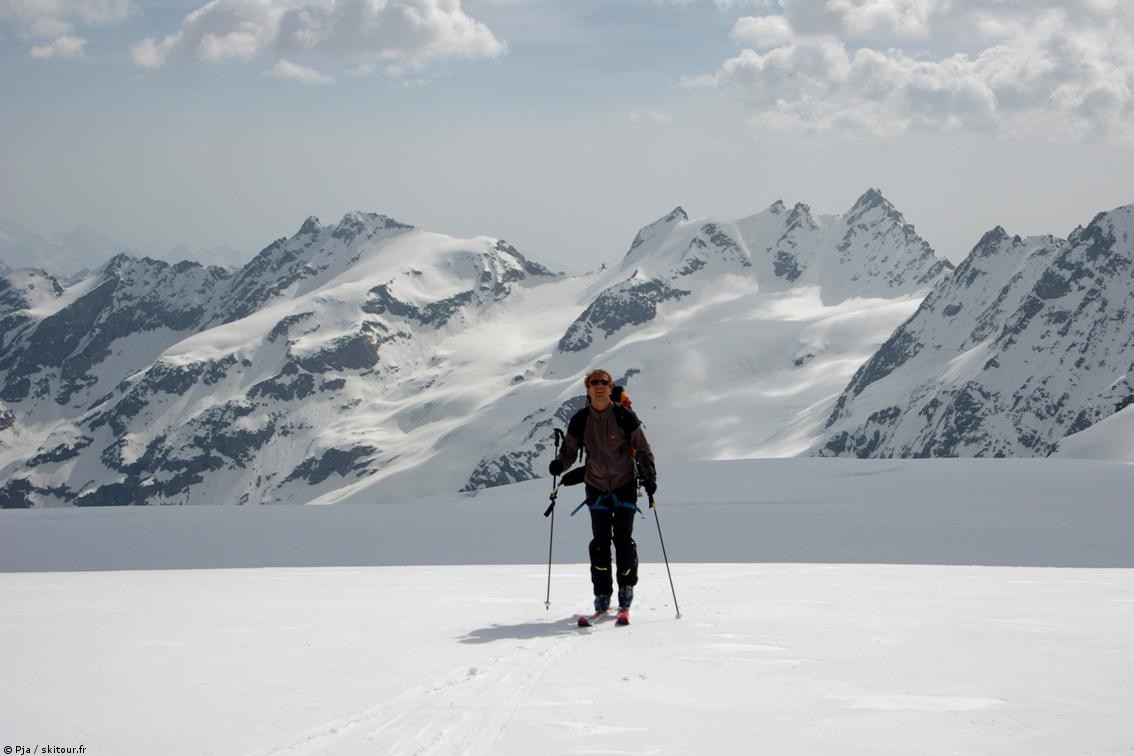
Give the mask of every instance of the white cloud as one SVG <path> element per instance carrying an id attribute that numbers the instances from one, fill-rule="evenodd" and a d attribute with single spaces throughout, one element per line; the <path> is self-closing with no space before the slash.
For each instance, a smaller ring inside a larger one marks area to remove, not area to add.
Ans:
<path id="1" fill-rule="evenodd" d="M 757 50 L 767 50 L 786 45 L 790 43 L 794 37 L 794 32 L 784 16 L 760 16 L 758 17 L 743 17 L 736 22 L 731 33 L 731 38 L 736 42 L 750 47 Z"/>
<path id="2" fill-rule="evenodd" d="M 685 85 L 730 90 L 753 108 L 756 121 L 779 128 L 848 129 L 894 135 L 914 128 L 939 131 L 970 130 L 1080 138 L 1134 138 L 1134 4 L 1104 0 L 1002 0 L 995 4 L 966 0 L 780 0 L 780 14 L 740 18 L 733 27 L 731 38 L 745 48 L 711 74 L 686 78 Z"/>
<path id="3" fill-rule="evenodd" d="M 64 26 L 70 28 L 75 23 L 86 26 L 107 26 L 119 23 L 135 11 L 132 0 L 0 0 L 0 22 L 13 24 L 23 29 L 39 28 L 52 36 L 58 35 L 58 29 Z"/>
<path id="4" fill-rule="evenodd" d="M 0 23 L 12 27 L 26 43 L 31 44 L 30 57 L 41 60 L 78 59 L 85 58 L 84 49 L 87 41 L 76 33 L 76 27 L 97 27 L 110 26 L 120 23 L 135 11 L 133 0 L 0 0 Z"/>
<path id="5" fill-rule="evenodd" d="M 830 33 L 851 41 L 875 40 L 888 42 L 923 40 L 969 43 L 1010 38 L 1052 11 L 1064 14 L 1071 28 L 1108 25 L 1112 20 L 1120 24 L 1130 22 L 1134 9 L 1126 0 L 964 0 L 778 0 L 777 9 L 799 34 Z"/>
<path id="6" fill-rule="evenodd" d="M 278 60 L 271 70 L 271 76 L 279 79 L 296 81 L 307 84 L 327 85 L 335 83 L 334 77 L 323 74 L 312 68 L 297 64 L 284 60 Z"/>
<path id="7" fill-rule="evenodd" d="M 714 0 L 714 4 L 718 10 L 725 12 L 740 9 L 752 8 L 769 10 L 774 9 L 778 9 L 779 5 L 776 0 Z"/>
<path id="8" fill-rule="evenodd" d="M 64 35 L 45 45 L 39 45 L 31 47 L 30 54 L 32 58 L 44 60 L 55 59 L 63 60 L 68 59 L 76 59 L 84 57 L 84 48 L 87 43 L 85 39 L 68 35 Z"/>
<path id="9" fill-rule="evenodd" d="M 653 109 L 647 108 L 641 108 L 630 111 L 629 115 L 630 121 L 635 124 L 644 123 L 658 125 L 667 125 L 672 123 L 673 119 L 669 115 Z"/>
<path id="10" fill-rule="evenodd" d="M 846 33 L 851 37 L 868 34 L 883 35 L 904 39 L 925 39 L 929 34 L 931 18 L 937 4 L 923 0 L 829 0 L 826 7 L 830 15 L 838 19 Z"/>
<path id="11" fill-rule="evenodd" d="M 280 58 L 295 54 L 351 58 L 360 67 L 381 61 L 388 72 L 413 71 L 439 59 L 495 57 L 504 53 L 507 47 L 484 25 L 465 15 L 458 0 L 315 0 L 214 0 L 187 15 L 176 32 L 161 39 L 147 38 L 131 49 L 136 65 L 155 69 L 175 57 L 205 62 L 232 60 L 245 61 L 264 55 Z"/>

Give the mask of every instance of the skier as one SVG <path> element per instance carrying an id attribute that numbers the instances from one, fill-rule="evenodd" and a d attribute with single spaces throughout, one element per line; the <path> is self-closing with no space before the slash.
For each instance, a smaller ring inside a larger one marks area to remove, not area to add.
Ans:
<path id="1" fill-rule="evenodd" d="M 611 573 L 611 543 L 615 546 L 618 593 L 618 624 L 627 624 L 638 575 L 637 549 L 632 534 L 637 505 L 637 473 L 635 459 L 637 455 L 646 493 L 652 497 L 657 490 L 653 455 L 639 420 L 632 410 L 611 400 L 613 384 L 610 374 L 601 368 L 589 372 L 585 379 L 588 405 L 572 417 L 559 454 L 548 467 L 551 475 L 560 475 L 574 463 L 582 446 L 586 451 L 584 474 L 586 504 L 590 512 L 593 538 L 589 545 L 590 567 L 596 614 L 602 615 L 609 609 L 614 585 Z"/>

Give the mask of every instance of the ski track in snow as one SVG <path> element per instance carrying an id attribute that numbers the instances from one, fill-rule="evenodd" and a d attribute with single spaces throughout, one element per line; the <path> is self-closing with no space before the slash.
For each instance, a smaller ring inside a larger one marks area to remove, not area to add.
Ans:
<path id="1" fill-rule="evenodd" d="M 568 649 L 571 637 L 566 636 L 547 647 L 542 643 L 521 646 L 511 654 L 493 657 L 474 666 L 463 664 L 427 683 L 413 687 L 368 709 L 304 732 L 285 742 L 265 750 L 254 752 L 248 756 L 301 756 L 342 752 L 347 747 L 396 756 L 443 753 L 480 754 L 489 753 L 499 740 L 517 708 L 536 690 L 546 673 Z"/>

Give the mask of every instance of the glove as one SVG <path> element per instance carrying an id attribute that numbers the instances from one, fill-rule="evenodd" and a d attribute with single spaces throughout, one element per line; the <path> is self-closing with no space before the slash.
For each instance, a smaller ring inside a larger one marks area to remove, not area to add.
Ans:
<path id="1" fill-rule="evenodd" d="M 563 473 L 564 467 L 563 463 L 558 459 L 554 459 L 549 466 L 549 471 L 552 476 L 557 476 Z"/>
<path id="2" fill-rule="evenodd" d="M 643 487 L 645 491 L 649 497 L 653 497 L 657 490 L 657 485 L 656 480 L 651 479 L 643 481 Z"/>
<path id="3" fill-rule="evenodd" d="M 584 482 L 585 476 L 585 467 L 576 467 L 563 475 L 560 480 L 560 485 L 565 486 L 572 486 Z"/>

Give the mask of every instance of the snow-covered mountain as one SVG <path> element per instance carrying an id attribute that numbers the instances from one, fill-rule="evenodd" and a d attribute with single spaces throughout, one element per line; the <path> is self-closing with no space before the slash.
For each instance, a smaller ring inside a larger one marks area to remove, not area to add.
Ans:
<path id="1" fill-rule="evenodd" d="M 952 274 L 942 279 L 910 320 L 902 325 L 871 359 L 862 366 L 836 402 L 816 452 L 823 455 L 892 456 L 995 456 L 1048 455 L 1063 438 L 1085 429 L 1134 401 L 1134 334 L 1129 325 L 1134 307 L 1134 205 L 1097 215 L 1088 226 L 1078 228 L 1067 238 L 1011 236 L 1000 227 L 989 232 Z"/>
<path id="2" fill-rule="evenodd" d="M 292 238 L 276 240 L 239 271 L 121 256 L 71 287 L 35 270 L 7 277 L 0 307 L 5 326 L 0 363 L 0 397 L 9 425 L 0 435 L 4 504 L 212 503 L 336 501 L 365 489 L 381 502 L 541 476 L 552 423 L 581 402 L 580 375 L 591 364 L 606 364 L 637 394 L 655 446 L 667 460 L 798 453 L 811 443 L 833 395 L 918 303 L 927 286 L 947 268 L 883 198 L 871 190 L 843 217 L 812 218 L 806 207 L 777 205 L 740 222 L 690 218 L 679 209 L 642 231 L 620 264 L 579 278 L 553 274 L 496 238 L 457 239 L 420 230 L 380 215 L 352 213 L 330 227 L 311 217 Z M 794 249 L 794 268 L 767 261 Z"/>
<path id="3" fill-rule="evenodd" d="M 395 468 L 400 459 L 419 464 L 431 455 L 436 438 L 412 430 L 429 422 L 422 407 L 412 418 L 389 416 L 399 397 L 415 398 L 440 375 L 458 372 L 462 363 L 441 359 L 436 349 L 447 333 L 462 332 L 517 289 L 555 276 L 495 239 L 458 240 L 421 231 L 382 216 L 351 213 L 335 226 L 324 226 L 311 217 L 294 237 L 273 243 L 235 275 L 221 269 L 118 256 L 97 273 L 71 288 L 39 296 L 40 306 L 12 311 L 13 327 L 0 364 L 0 398 L 16 416 L 6 451 L 7 472 L 23 467 L 5 488 L 9 496 L 30 491 L 49 499 L 89 504 L 308 500 L 314 487 L 337 488 L 348 474 Z M 27 283 L 11 292 L 13 301 L 31 299 Z"/>
<path id="4" fill-rule="evenodd" d="M 597 275 L 576 303 L 582 311 L 561 337 L 547 367 L 546 376 L 579 376 L 587 365 L 608 364 L 631 395 L 650 399 L 641 409 L 652 444 L 662 446 L 661 458 L 726 458 L 751 455 L 782 456 L 801 453 L 815 437 L 829 401 L 853 371 L 911 313 L 930 285 L 950 269 L 881 194 L 872 188 L 844 216 L 814 216 L 805 204 L 789 209 L 780 201 L 758 214 L 735 221 L 692 219 L 680 207 L 639 231 L 620 264 Z M 467 489 L 516 481 L 542 474 L 555 426 L 560 426 L 582 402 L 580 385 L 570 384 L 526 415 L 492 445 L 466 484 Z"/>
<path id="5" fill-rule="evenodd" d="M 497 238 L 458 239 L 421 230 L 378 214 L 350 213 L 333 226 L 310 217 L 292 237 L 276 240 L 239 271 L 120 255 L 72 286 L 40 270 L 19 270 L 0 277 L 0 505 L 392 501 L 529 479 L 544 474 L 554 433 L 582 403 L 581 376 L 589 366 L 604 365 L 628 388 L 661 462 L 676 461 L 815 453 L 866 456 L 1047 455 L 1068 435 L 1089 427 L 1131 402 L 1134 341 L 1126 324 L 1133 298 L 1130 233 L 1134 206 L 1102 214 L 1066 239 L 1009 237 L 1001 228 L 989 233 L 954 272 L 876 190 L 870 190 L 843 216 L 814 216 L 806 206 L 781 204 L 737 221 L 691 217 L 679 207 L 640 231 L 619 263 L 580 277 L 556 275 Z"/>

